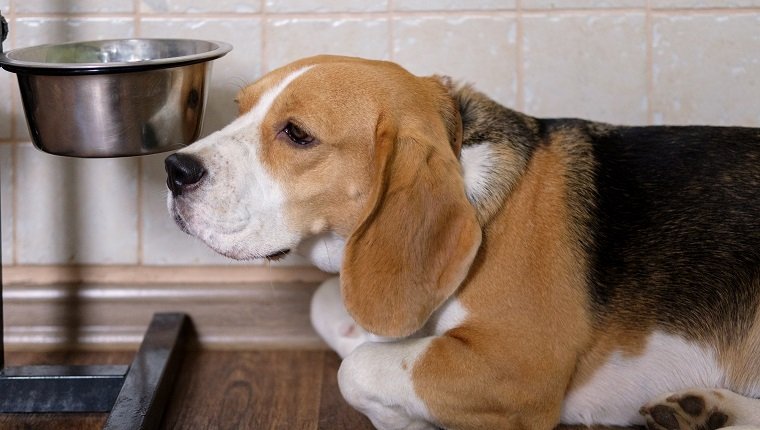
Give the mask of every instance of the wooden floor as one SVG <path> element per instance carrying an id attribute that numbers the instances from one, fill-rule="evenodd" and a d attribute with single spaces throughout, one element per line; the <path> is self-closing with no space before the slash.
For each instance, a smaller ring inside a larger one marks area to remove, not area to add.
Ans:
<path id="1" fill-rule="evenodd" d="M 280 429 L 284 430 L 333 429 L 365 430 L 373 428 L 368 420 L 345 403 L 337 388 L 336 373 L 340 362 L 338 356 L 331 352 L 321 351 L 197 351 L 186 355 L 162 425 L 163 429 Z M 0 414 L 0 429 L 69 430 L 100 429 L 106 420 L 106 414 L 50 414 L 46 415 Z M 134 352 L 85 353 L 6 353 L 6 365 L 45 364 L 129 364 Z"/>
<path id="2" fill-rule="evenodd" d="M 192 430 L 199 429 L 226 430 L 266 429 L 289 430 L 373 430 L 370 421 L 346 404 L 339 392 L 336 376 L 341 360 L 335 353 L 324 351 L 196 351 L 186 353 L 179 376 L 163 419 L 162 429 Z M 81 430 L 100 429 L 106 421 L 106 414 L 0 414 L 0 430 Z M 6 366 L 34 364 L 128 364 L 132 360 L 134 352 L 44 353 L 28 353 L 6 352 Z M 559 426 L 556 430 L 579 430 L 587 428 L 579 426 Z M 608 430 L 614 427 L 597 426 L 592 430 Z"/>

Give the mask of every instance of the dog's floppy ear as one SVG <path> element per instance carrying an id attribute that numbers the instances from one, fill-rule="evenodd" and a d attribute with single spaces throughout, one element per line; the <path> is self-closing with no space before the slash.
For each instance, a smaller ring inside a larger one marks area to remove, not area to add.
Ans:
<path id="1" fill-rule="evenodd" d="M 446 118 L 439 118 L 435 124 L 398 125 L 405 120 L 381 116 L 376 129 L 374 164 L 374 180 L 367 204 L 357 226 L 347 241 L 341 273 L 342 293 L 347 309 L 360 326 L 377 335 L 396 337 L 411 335 L 423 326 L 433 312 L 454 293 L 466 276 L 481 242 L 481 230 L 477 220 L 475 210 L 466 197 L 462 172 L 455 153 L 459 148 L 459 142 L 450 142 L 452 134 L 461 137 L 461 130 L 452 133 Z"/>

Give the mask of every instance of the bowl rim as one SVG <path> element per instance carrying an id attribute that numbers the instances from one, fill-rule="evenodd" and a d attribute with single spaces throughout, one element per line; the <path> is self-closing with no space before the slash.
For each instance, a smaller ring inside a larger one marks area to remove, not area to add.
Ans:
<path id="1" fill-rule="evenodd" d="M 36 45 L 29 47 L 19 48 L 0 53 L 0 67 L 10 72 L 35 75 L 75 75 L 136 72 L 178 67 L 210 61 L 221 57 L 232 50 L 232 45 L 223 41 L 183 38 L 125 38 L 121 39 L 111 39 L 76 41 L 72 42 Z M 132 62 L 82 63 L 55 63 L 26 61 L 12 58 L 13 54 L 17 54 L 27 50 L 41 48 L 93 43 L 100 44 L 118 42 L 143 42 L 141 41 L 158 42 L 201 42 L 211 44 L 213 49 L 206 52 L 181 56 Z"/>

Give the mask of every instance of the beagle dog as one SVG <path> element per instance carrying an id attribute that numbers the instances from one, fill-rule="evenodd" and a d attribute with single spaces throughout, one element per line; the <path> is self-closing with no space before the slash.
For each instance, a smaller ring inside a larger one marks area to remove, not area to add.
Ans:
<path id="1" fill-rule="evenodd" d="M 732 127 L 622 127 L 576 119 L 537 119 L 505 108 L 469 86 L 455 85 L 446 77 L 416 77 L 394 63 L 333 56 L 319 56 L 298 61 L 271 72 L 239 93 L 240 116 L 223 129 L 166 158 L 169 210 L 180 227 L 223 255 L 237 259 L 278 258 L 294 250 L 338 277 L 325 282 L 314 295 L 311 314 L 316 329 L 344 359 L 337 376 L 343 397 L 381 429 L 550 429 L 559 424 L 646 425 L 654 429 L 712 429 L 730 426 L 760 426 L 760 225 L 760 129 Z"/>

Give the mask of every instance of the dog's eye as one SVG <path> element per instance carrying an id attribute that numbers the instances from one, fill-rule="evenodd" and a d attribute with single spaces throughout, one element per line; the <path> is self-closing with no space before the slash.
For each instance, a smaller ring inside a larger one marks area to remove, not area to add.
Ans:
<path id="1" fill-rule="evenodd" d="M 315 139 L 298 126 L 292 123 L 293 122 L 288 122 L 283 131 L 293 143 L 304 146 L 313 143 Z"/>

